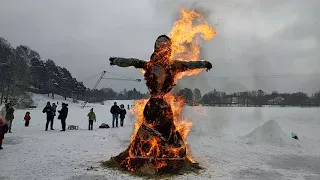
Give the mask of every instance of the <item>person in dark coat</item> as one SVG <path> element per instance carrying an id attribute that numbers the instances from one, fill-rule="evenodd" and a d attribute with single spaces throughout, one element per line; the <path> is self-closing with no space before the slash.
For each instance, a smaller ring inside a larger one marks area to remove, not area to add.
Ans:
<path id="1" fill-rule="evenodd" d="M 112 126 L 114 129 L 114 125 L 116 121 L 116 127 L 118 127 L 118 120 L 120 109 L 116 102 L 113 103 L 115 104 L 111 107 L 110 111 L 112 115 L 113 119 Z"/>
<path id="2" fill-rule="evenodd" d="M 65 131 L 66 125 L 66 119 L 68 115 L 68 104 L 62 103 L 62 108 L 59 112 L 58 110 L 59 114 L 59 117 L 57 118 L 61 120 L 62 130 L 60 131 Z"/>
<path id="3" fill-rule="evenodd" d="M 122 103 L 120 106 L 120 112 L 119 110 L 120 118 L 120 124 L 122 128 L 123 126 L 123 125 L 126 113 L 127 113 L 124 105 Z"/>
<path id="4" fill-rule="evenodd" d="M 53 127 L 53 123 L 54 115 L 52 107 L 50 103 L 51 102 L 47 102 L 47 104 L 45 108 L 43 109 L 43 113 L 46 113 L 47 117 L 47 119 L 45 131 L 49 130 L 48 129 L 49 121 L 50 123 L 50 129 L 53 130 L 54 130 Z"/>
<path id="5" fill-rule="evenodd" d="M 14 118 L 14 111 L 15 111 L 11 102 L 7 104 L 6 107 L 6 114 L 5 119 L 8 126 L 9 132 L 10 134 L 11 132 L 12 122 Z"/>

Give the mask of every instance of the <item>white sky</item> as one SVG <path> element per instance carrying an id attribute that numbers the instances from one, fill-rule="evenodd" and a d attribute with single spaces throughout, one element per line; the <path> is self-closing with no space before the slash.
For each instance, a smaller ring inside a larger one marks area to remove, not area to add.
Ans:
<path id="1" fill-rule="evenodd" d="M 262 89 L 269 92 L 273 90 L 284 91 L 305 91 L 309 93 L 320 90 L 320 76 L 306 76 L 292 77 L 292 76 L 257 79 L 250 78 L 210 79 L 211 77 L 232 76 L 257 76 L 275 74 L 299 74 L 318 73 L 320 69 L 319 33 L 320 27 L 317 18 L 320 13 L 320 2 L 315 0 L 200 0 L 196 1 L 180 0 L 113 0 L 96 0 L 92 1 L 84 0 L 0 0 L 0 36 L 5 38 L 14 46 L 22 44 L 30 47 L 40 53 L 43 60 L 52 59 L 59 65 L 67 68 L 79 81 L 104 70 L 121 74 L 129 77 L 142 78 L 142 74 L 134 68 L 125 69 L 116 67 L 110 67 L 108 59 L 111 56 L 134 57 L 142 59 L 148 59 L 152 52 L 154 42 L 158 35 L 167 34 L 175 21 L 180 8 L 204 7 L 210 14 L 206 17 L 217 31 L 217 36 L 212 40 L 203 44 L 204 55 L 215 67 L 209 72 L 196 76 L 194 81 L 189 78 L 182 80 L 179 86 L 192 88 L 199 87 L 204 93 L 214 88 L 230 92 L 257 89 Z M 124 88 L 130 89 L 134 87 L 142 91 L 146 91 L 145 84 L 133 82 L 104 80 L 99 87 L 111 87 L 118 91 Z M 85 84 L 91 88 L 96 80 L 91 80 Z"/>

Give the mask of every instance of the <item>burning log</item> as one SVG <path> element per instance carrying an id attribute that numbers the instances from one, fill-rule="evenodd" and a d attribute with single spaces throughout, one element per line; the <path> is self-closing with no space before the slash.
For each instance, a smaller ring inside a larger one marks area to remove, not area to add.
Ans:
<path id="1" fill-rule="evenodd" d="M 110 159 L 109 163 L 113 163 L 125 170 L 132 172 L 141 171 L 149 168 L 153 172 L 177 172 L 186 164 L 197 167 L 188 154 L 186 139 L 191 123 L 183 120 L 181 116 L 184 103 L 181 99 L 176 99 L 173 95 L 169 93 L 175 85 L 177 80 L 186 75 L 193 75 L 198 73 L 204 69 L 209 70 L 213 67 L 210 62 L 197 60 L 199 55 L 199 49 L 197 40 L 192 37 L 202 32 L 204 39 L 210 39 L 215 35 L 215 31 L 205 23 L 193 26 L 192 21 L 196 18 L 201 20 L 201 16 L 192 11 L 182 10 L 182 22 L 191 27 L 187 28 L 176 23 L 177 28 L 182 28 L 180 31 L 172 30 L 171 36 L 172 40 L 166 35 L 159 36 L 156 41 L 154 47 L 154 51 L 149 61 L 145 61 L 133 58 L 110 57 L 110 65 L 116 65 L 120 67 L 128 67 L 132 66 L 139 69 L 143 72 L 151 97 L 147 100 L 136 101 L 135 108 L 131 111 L 137 115 L 137 121 L 135 127 L 135 131 L 128 148 L 117 156 Z M 181 44 L 186 43 L 191 44 L 190 49 L 195 51 L 189 52 L 184 52 Z M 179 58 L 181 55 L 192 58 L 189 61 Z M 183 36 L 176 34 L 182 32 Z M 189 29 L 191 32 L 183 32 Z M 178 60 L 173 60 L 176 56 Z"/>

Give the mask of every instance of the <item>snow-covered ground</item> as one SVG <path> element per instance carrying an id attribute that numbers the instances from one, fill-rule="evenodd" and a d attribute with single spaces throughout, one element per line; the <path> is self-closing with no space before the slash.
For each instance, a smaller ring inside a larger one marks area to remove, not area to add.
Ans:
<path id="1" fill-rule="evenodd" d="M 188 174 L 175 177 L 175 179 L 207 179 L 226 180 L 230 179 L 249 180 L 275 180 L 279 179 L 298 180 L 320 180 L 320 114 L 318 108 L 279 108 L 275 107 L 255 108 L 248 108 L 236 107 L 232 108 L 218 107 L 185 107 L 185 117 L 192 120 L 194 124 L 188 137 L 188 141 L 194 158 L 205 168 L 200 174 Z M 97 129 L 101 123 L 111 123 L 111 118 L 109 110 L 114 101 L 107 102 L 103 105 L 97 104 L 90 104 L 82 110 L 81 104 L 72 103 L 68 99 L 69 109 L 69 116 L 67 120 L 67 125 L 78 125 L 80 129 L 63 132 L 59 131 L 61 126 L 59 120 L 55 120 L 54 131 L 44 131 L 45 125 L 45 115 L 41 111 L 47 101 L 54 102 L 43 95 L 35 95 L 34 99 L 38 105 L 37 109 L 29 110 L 32 116 L 30 127 L 24 127 L 23 117 L 27 110 L 16 110 L 12 133 L 5 135 L 3 148 L 0 152 L 0 180 L 5 179 L 25 180 L 34 179 L 40 180 L 47 179 L 85 180 L 98 179 L 140 179 L 124 173 L 100 167 L 100 161 L 107 160 L 127 148 L 133 129 L 134 117 L 129 113 L 126 118 L 124 127 L 113 129 Z M 86 115 L 92 106 L 97 114 L 97 121 L 92 132 L 87 130 L 88 122 Z M 293 140 L 290 135 L 292 131 L 297 133 L 300 139 L 299 141 Z M 133 101 L 118 101 L 118 104 L 132 105 Z M 59 104 L 58 108 L 61 108 L 62 97 L 57 97 Z"/>

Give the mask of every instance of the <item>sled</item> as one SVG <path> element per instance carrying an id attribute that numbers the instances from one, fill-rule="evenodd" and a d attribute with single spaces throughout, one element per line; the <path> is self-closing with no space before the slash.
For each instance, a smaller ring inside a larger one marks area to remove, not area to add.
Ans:
<path id="1" fill-rule="evenodd" d="M 78 126 L 72 125 L 68 125 L 68 130 L 78 130 Z"/>

